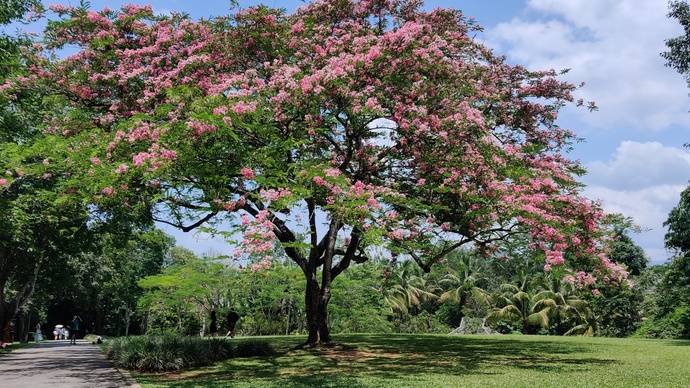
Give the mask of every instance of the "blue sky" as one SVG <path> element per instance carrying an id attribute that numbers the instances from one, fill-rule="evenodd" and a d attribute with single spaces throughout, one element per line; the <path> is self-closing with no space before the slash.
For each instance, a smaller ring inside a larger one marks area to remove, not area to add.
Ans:
<path id="1" fill-rule="evenodd" d="M 565 109 L 559 124 L 574 131 L 586 141 L 577 145 L 571 157 L 580 160 L 590 171 L 582 180 L 588 185 L 584 193 L 592 198 L 601 200 L 605 209 L 624 213 L 633 217 L 646 231 L 634 237 L 655 263 L 663 262 L 669 256 L 663 247 L 663 223 L 669 210 L 678 202 L 680 192 L 690 179 L 690 154 L 681 147 L 690 140 L 690 100 L 687 87 L 681 76 L 665 66 L 659 54 L 664 48 L 664 39 L 681 34 L 680 26 L 665 17 L 668 0 L 426 0 L 426 8 L 445 7 L 457 8 L 476 19 L 486 30 L 477 37 L 513 62 L 522 64 L 534 69 L 572 69 L 565 79 L 587 85 L 577 92 L 583 99 L 596 101 L 600 109 L 592 114 L 584 110 Z M 189 12 L 195 18 L 223 14 L 229 10 L 229 0 L 159 0 L 147 2 L 93 0 L 93 8 L 109 7 L 114 8 L 124 3 L 149 3 L 159 12 L 174 10 Z M 224 242 L 166 228 L 180 243 L 199 253 L 226 253 L 231 249 Z M 271 0 L 258 1 L 241 0 L 240 5 L 245 7 L 259 3 L 291 10 L 304 2 L 294 0 L 285 1 Z M 59 3 L 76 5 L 78 1 L 63 0 Z"/>

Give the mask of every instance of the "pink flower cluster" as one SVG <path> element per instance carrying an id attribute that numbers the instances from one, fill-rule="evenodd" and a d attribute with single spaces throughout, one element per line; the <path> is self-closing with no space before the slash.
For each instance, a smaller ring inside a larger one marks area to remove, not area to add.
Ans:
<path id="1" fill-rule="evenodd" d="M 282 198 L 288 197 L 292 195 L 291 191 L 287 189 L 277 189 L 279 190 L 271 189 L 266 190 L 262 189 L 260 191 L 260 197 L 263 201 L 268 202 L 276 201 Z"/>
<path id="2" fill-rule="evenodd" d="M 245 167 L 243 167 L 240 171 L 240 173 L 244 179 L 249 180 L 253 179 L 255 176 L 254 172 L 251 168 Z"/>
<path id="3" fill-rule="evenodd" d="M 191 120 L 187 122 L 188 127 L 193 131 L 195 136 L 199 137 L 207 133 L 211 133 L 216 131 L 217 129 L 216 127 L 210 124 L 206 123 L 196 120 Z"/>
<path id="4" fill-rule="evenodd" d="M 596 277 L 583 271 L 579 271 L 572 275 L 566 275 L 563 279 L 567 282 L 574 285 L 579 288 L 589 287 L 593 286 L 596 282 Z"/>

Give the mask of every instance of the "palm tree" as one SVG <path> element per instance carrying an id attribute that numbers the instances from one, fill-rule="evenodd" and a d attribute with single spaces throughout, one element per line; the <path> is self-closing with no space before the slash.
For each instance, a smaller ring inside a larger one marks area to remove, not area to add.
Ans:
<path id="1" fill-rule="evenodd" d="M 438 283 L 444 291 L 439 298 L 440 303 L 451 301 L 459 304 L 461 308 L 471 299 L 483 304 L 489 304 L 489 295 L 480 287 L 487 283 L 487 278 L 483 276 L 482 265 L 483 262 L 474 255 L 464 252 L 461 253 L 455 257 L 458 259 L 449 262 L 449 272 L 441 277 Z"/>
<path id="2" fill-rule="evenodd" d="M 393 270 L 393 275 L 383 284 L 381 289 L 386 303 L 391 309 L 393 313 L 404 315 L 409 313 L 410 308 L 419 306 L 426 301 L 436 299 L 435 289 L 424 277 L 420 276 L 418 268 L 411 261 L 405 261 L 400 267 Z"/>
<path id="3" fill-rule="evenodd" d="M 591 314 L 588 303 L 577 295 L 575 287 L 561 278 L 546 278 L 548 289 L 540 292 L 534 298 L 544 300 L 549 300 L 553 302 L 549 312 L 554 322 L 554 328 L 558 334 L 564 334 L 564 332 L 570 332 L 573 328 L 568 329 L 569 325 L 575 322 L 580 326 L 586 323 L 583 333 L 587 333 L 593 331 L 593 327 L 586 322 L 594 322 L 587 317 Z"/>
<path id="4" fill-rule="evenodd" d="M 506 319 L 520 322 L 522 326 L 522 333 L 528 333 L 535 327 L 548 328 L 550 323 L 550 313 L 552 309 L 556 307 L 556 302 L 552 300 L 539 295 L 531 296 L 519 287 L 511 284 L 503 284 L 501 287 L 503 293 L 496 296 L 496 307 L 487 317 L 487 322 L 493 322 Z"/>

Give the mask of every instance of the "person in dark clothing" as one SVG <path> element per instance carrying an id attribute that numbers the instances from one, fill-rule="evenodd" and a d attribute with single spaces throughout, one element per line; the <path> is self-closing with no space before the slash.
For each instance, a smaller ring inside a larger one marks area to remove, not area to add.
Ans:
<path id="1" fill-rule="evenodd" d="M 218 331 L 217 322 L 216 310 L 212 310 L 211 313 L 210 332 L 211 336 L 216 336 Z"/>
<path id="2" fill-rule="evenodd" d="M 240 317 L 234 310 L 230 310 L 227 314 L 226 316 L 226 320 L 228 328 L 228 332 L 227 332 L 226 336 L 234 337 L 235 333 L 235 328 L 236 324 Z"/>
<path id="3" fill-rule="evenodd" d="M 77 335 L 81 328 L 81 325 L 82 321 L 80 317 L 76 315 L 72 318 L 74 319 L 71 321 L 70 338 L 70 344 L 76 344 Z"/>

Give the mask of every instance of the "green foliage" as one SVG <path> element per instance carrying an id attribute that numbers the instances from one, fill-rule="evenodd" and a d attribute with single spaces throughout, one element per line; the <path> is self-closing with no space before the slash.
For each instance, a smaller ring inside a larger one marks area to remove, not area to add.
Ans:
<path id="1" fill-rule="evenodd" d="M 390 311 L 384 299 L 382 299 L 380 289 L 383 278 L 383 267 L 379 264 L 370 262 L 352 268 L 345 274 L 336 279 L 329 311 L 332 329 L 336 332 L 345 333 L 368 332 L 384 333 L 391 332 L 393 328 L 389 319 Z"/>
<path id="2" fill-rule="evenodd" d="M 605 216 L 604 224 L 607 235 L 606 244 L 606 251 L 608 258 L 619 264 L 624 264 L 632 276 L 638 276 L 647 266 L 648 259 L 644 251 L 640 246 L 636 244 L 630 236 L 631 233 L 639 233 L 642 229 L 635 224 L 632 218 L 626 217 L 621 214 L 616 213 Z"/>
<path id="3" fill-rule="evenodd" d="M 670 339 L 677 338 L 690 338 L 690 308 L 687 306 L 680 306 L 671 312 L 665 315 L 658 317 L 653 317 L 645 321 L 636 332 L 636 335 L 641 336 L 657 338 L 666 338 Z"/>
<path id="4" fill-rule="evenodd" d="M 610 337 L 625 337 L 634 333 L 640 325 L 641 321 L 641 304 L 643 299 L 641 290 L 637 288 L 606 288 L 601 290 L 602 295 L 594 298 L 590 298 L 589 302 L 593 312 L 597 318 L 597 334 Z"/>
<path id="5" fill-rule="evenodd" d="M 638 335 L 663 338 L 690 338 L 690 188 L 686 188 L 682 193 L 678 205 L 672 209 L 665 224 L 668 228 L 665 238 L 666 247 L 678 253 L 669 263 L 649 270 L 642 278 L 642 285 L 645 289 L 645 298 L 643 306 L 646 320 L 637 332 Z M 684 16 L 687 20 L 687 5 L 674 5 L 681 8 Z"/>
<path id="6" fill-rule="evenodd" d="M 667 66 L 672 67 L 687 78 L 690 71 L 690 6 L 686 1 L 674 0 L 669 3 L 670 10 L 668 16 L 677 20 L 684 30 L 684 34 L 680 36 L 666 40 L 666 44 L 668 51 L 661 53 L 662 57 L 667 61 Z"/>
<path id="7" fill-rule="evenodd" d="M 645 277 L 645 281 L 642 285 L 646 290 L 643 309 L 646 319 L 636 333 L 638 335 L 660 338 L 690 338 L 690 258 L 687 254 L 674 258 L 670 263 L 652 269 Z"/>
<path id="8" fill-rule="evenodd" d="M 203 339 L 196 337 L 183 337 L 182 336 L 134 336 L 117 338 L 106 342 L 106 356 L 114 362 L 116 366 L 127 369 L 133 369 L 141 371 L 171 371 L 203 366 L 232 357 L 234 353 L 231 341 L 224 339 Z M 270 346 L 266 344 L 261 346 L 242 347 L 242 358 L 254 355 L 265 355 Z M 259 354 L 251 354 L 254 350 Z"/>
<path id="9" fill-rule="evenodd" d="M 678 205 L 671 210 L 666 221 L 664 222 L 664 226 L 668 228 L 665 238 L 665 244 L 667 248 L 680 252 L 686 252 L 690 251 L 690 186 L 681 193 L 681 197 Z"/>

